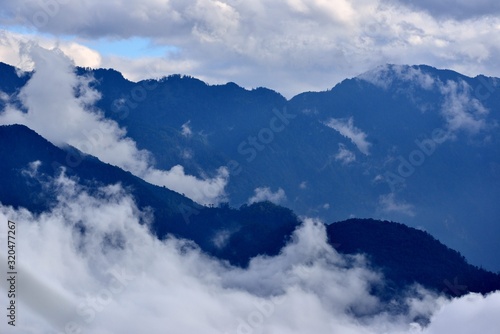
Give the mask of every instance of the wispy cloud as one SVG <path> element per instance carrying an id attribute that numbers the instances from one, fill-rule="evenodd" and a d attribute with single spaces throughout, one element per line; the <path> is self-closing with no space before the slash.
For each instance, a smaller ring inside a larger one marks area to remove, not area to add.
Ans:
<path id="1" fill-rule="evenodd" d="M 454 81 L 447 81 L 446 83 L 441 85 L 440 89 L 442 94 L 446 97 L 441 109 L 441 112 L 446 121 L 447 127 L 452 134 L 462 130 L 470 134 L 477 134 L 486 128 L 486 117 L 489 111 L 482 105 L 482 103 L 471 95 L 472 89 L 468 84 L 463 81 L 456 82 Z"/>
<path id="2" fill-rule="evenodd" d="M 343 165 L 344 164 L 349 164 L 356 160 L 356 158 L 355 154 L 347 149 L 344 144 L 339 144 L 339 150 L 337 154 L 335 155 L 335 159 L 341 161 Z"/>
<path id="3" fill-rule="evenodd" d="M 389 213 L 396 213 L 401 214 L 412 217 L 415 216 L 415 209 L 413 205 L 402 201 L 398 201 L 394 193 L 389 194 L 380 196 L 379 199 L 379 203 L 382 211 Z"/>
<path id="4" fill-rule="evenodd" d="M 181 130 L 182 135 L 186 137 L 191 137 L 192 135 L 192 131 L 190 125 L 190 121 L 188 121 L 182 125 Z"/>
<path id="5" fill-rule="evenodd" d="M 354 126 L 353 116 L 347 119 L 335 119 L 333 118 L 324 124 L 339 132 L 343 136 L 351 140 L 356 146 L 360 152 L 366 155 L 370 155 L 369 150 L 372 144 L 367 141 L 367 134 L 360 129 Z"/>
<path id="6" fill-rule="evenodd" d="M 475 135 L 488 128 L 487 122 L 487 118 L 489 111 L 478 99 L 473 96 L 473 90 L 471 86 L 461 79 L 442 81 L 438 78 L 424 72 L 419 68 L 407 66 L 393 65 L 385 65 L 369 71 L 357 77 L 357 78 L 371 83 L 376 86 L 386 89 L 396 81 L 401 81 L 411 86 L 428 90 L 435 89 L 441 93 L 442 101 L 436 110 L 440 113 L 444 120 L 444 128 L 449 132 L 450 138 L 454 136 L 459 132 L 463 131 L 469 134 Z M 413 98 L 411 91 L 406 89 L 405 94 L 409 94 L 409 99 Z"/>
<path id="7" fill-rule="evenodd" d="M 255 192 L 253 196 L 249 198 L 248 202 L 251 204 L 256 202 L 269 201 L 276 204 L 279 204 L 286 200 L 286 195 L 284 190 L 280 188 L 275 192 L 271 192 L 273 191 L 268 187 L 259 187 L 254 190 L 254 192 Z"/>

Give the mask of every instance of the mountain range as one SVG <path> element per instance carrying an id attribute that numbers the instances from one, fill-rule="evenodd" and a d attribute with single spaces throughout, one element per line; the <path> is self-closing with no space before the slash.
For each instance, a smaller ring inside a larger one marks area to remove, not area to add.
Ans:
<path id="1" fill-rule="evenodd" d="M 63 173 L 92 191 L 97 185 L 122 184 L 134 197 L 139 208 L 152 210 L 154 218 L 151 229 L 160 239 L 171 235 L 192 240 L 207 253 L 243 267 L 257 254 L 276 255 L 288 240 L 304 215 L 318 217 L 326 222 L 343 221 L 326 225 L 330 244 L 343 254 L 366 254 L 373 266 L 382 272 L 390 283 L 381 294 L 390 296 L 416 282 L 430 289 L 452 295 L 460 295 L 470 291 L 486 293 L 500 288 L 500 275 L 483 270 L 498 271 L 500 267 L 497 256 L 499 250 L 500 146 L 498 132 L 499 106 L 498 79 L 483 77 L 469 78 L 458 73 L 424 66 L 405 66 L 387 65 L 340 83 L 329 91 L 303 93 L 289 100 L 266 88 L 247 90 L 232 83 L 212 87 L 195 78 L 177 75 L 133 83 L 114 70 L 77 68 L 78 76 L 92 78 L 90 85 L 102 95 L 95 105 L 106 118 L 114 120 L 140 148 L 151 152 L 157 168 L 167 170 L 181 164 L 187 173 L 202 178 L 215 175 L 221 166 L 227 168 L 229 176 L 224 198 L 214 205 L 201 205 L 181 194 L 164 187 L 157 186 L 68 145 L 56 146 L 24 125 L 0 126 L 1 187 L 0 200 L 2 204 L 41 213 L 51 208 L 57 200 L 57 191 L 51 181 Z M 15 68 L 0 63 L 0 91 L 9 96 L 11 105 L 22 106 L 16 95 L 30 79 L 30 73 L 19 76 Z M 0 99 L 0 109 L 7 105 L 4 99 Z"/>
<path id="2" fill-rule="evenodd" d="M 400 221 L 410 226 L 423 228 L 462 253 L 473 263 L 498 271 L 500 267 L 497 256 L 500 246 L 496 236 L 500 235 L 498 200 L 500 196 L 500 140 L 498 134 L 500 92 L 498 79 L 481 76 L 470 78 L 449 70 L 439 70 L 426 66 L 405 66 L 387 65 L 340 83 L 328 91 L 302 93 L 289 100 L 275 92 L 261 87 L 250 91 L 233 84 L 210 86 L 194 78 L 175 75 L 155 81 L 130 82 L 113 70 L 80 70 L 81 75 L 87 73 L 95 78 L 95 88 L 103 94 L 97 105 L 107 117 L 116 121 L 140 147 L 153 153 L 158 167 L 167 170 L 180 163 L 188 173 L 199 176 L 214 173 L 222 165 L 231 172 L 226 189 L 230 205 L 238 206 L 248 202 L 257 189 L 267 189 L 274 195 L 282 189 L 282 194 L 276 202 L 292 209 L 300 215 L 315 216 L 328 221 L 344 220 L 352 217 L 367 217 Z"/>

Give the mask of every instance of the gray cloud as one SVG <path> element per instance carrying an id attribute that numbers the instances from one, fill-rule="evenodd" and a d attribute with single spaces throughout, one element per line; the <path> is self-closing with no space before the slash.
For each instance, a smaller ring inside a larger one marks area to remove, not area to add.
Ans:
<path id="1" fill-rule="evenodd" d="M 0 22 L 7 26 L 18 25 L 33 26 L 33 18 L 38 13 L 45 13 L 46 23 L 38 25 L 37 31 L 63 36 L 74 35 L 77 42 L 84 43 L 98 38 L 113 39 L 125 39 L 135 36 L 147 38 L 155 45 L 174 46 L 176 51 L 167 54 L 162 58 L 146 57 L 137 59 L 115 56 L 103 56 L 100 61 L 101 66 L 117 68 L 133 79 L 143 78 L 149 74 L 147 68 L 156 68 L 160 74 L 179 72 L 196 76 L 211 83 L 233 81 L 247 87 L 266 86 L 277 90 L 289 97 L 306 90 L 323 90 L 345 78 L 354 76 L 383 63 L 429 64 L 438 67 L 450 68 L 469 75 L 481 73 L 500 76 L 500 67 L 497 60 L 500 55 L 500 18 L 492 12 L 469 20 L 436 17 L 423 9 L 388 1 L 341 0 L 334 2 L 316 0 L 238 1 L 192 0 L 186 1 L 174 0 L 166 2 L 150 1 L 117 1 L 106 3 L 91 0 L 84 3 L 53 0 L 47 2 L 58 4 L 51 9 L 43 9 L 38 1 L 26 1 L 20 6 L 18 1 L 6 0 L 2 5 L 3 17 Z M 473 8 L 487 8 L 485 2 Z M 95 61 L 95 55 L 88 54 Z"/>
<path id="2" fill-rule="evenodd" d="M 434 16 L 441 18 L 454 18 L 462 20 L 474 18 L 482 16 L 491 16 L 500 14 L 500 2 L 493 0 L 478 0 L 474 1 L 462 0 L 444 0 L 440 1 L 424 0 L 417 1 L 405 0 L 388 0 L 389 3 L 397 3 L 417 9 L 424 10 Z"/>

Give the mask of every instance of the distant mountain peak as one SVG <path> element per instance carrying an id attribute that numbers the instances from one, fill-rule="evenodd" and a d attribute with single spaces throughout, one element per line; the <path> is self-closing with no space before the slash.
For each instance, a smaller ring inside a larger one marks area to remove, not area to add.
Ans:
<path id="1" fill-rule="evenodd" d="M 470 80 L 471 78 L 452 70 L 444 69 L 440 69 L 427 65 L 410 65 L 388 64 L 378 66 L 359 75 L 354 78 L 356 80 L 360 80 L 368 82 L 382 88 L 387 89 L 394 83 L 404 83 L 417 84 L 425 89 L 430 89 L 434 80 L 440 80 L 444 82 L 448 80 Z"/>

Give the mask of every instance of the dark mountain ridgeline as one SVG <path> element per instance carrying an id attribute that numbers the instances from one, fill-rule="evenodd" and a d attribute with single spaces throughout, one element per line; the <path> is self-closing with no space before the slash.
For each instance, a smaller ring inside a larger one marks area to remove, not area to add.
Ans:
<path id="1" fill-rule="evenodd" d="M 179 194 L 164 188 L 151 185 L 136 177 L 113 166 L 104 163 L 93 157 L 85 155 L 79 165 L 69 168 L 66 160 L 69 154 L 75 157 L 79 154 L 74 148 L 59 149 L 24 125 L 0 126 L 0 150 L 2 185 L 0 189 L 0 202 L 4 205 L 23 207 L 38 213 L 48 210 L 55 204 L 55 194 L 45 185 L 60 172 L 61 166 L 65 166 L 67 176 L 75 178 L 92 193 L 96 186 L 120 183 L 131 192 L 140 208 L 151 207 L 155 213 L 151 231 L 161 238 L 169 234 L 195 241 L 203 251 L 236 265 L 246 266 L 251 258 L 259 254 L 277 255 L 299 222 L 291 210 L 266 202 L 244 205 L 239 209 L 231 208 L 227 203 L 216 207 L 206 207 L 200 206 Z M 388 280 L 386 286 L 375 291 L 380 297 L 388 299 L 395 297 L 415 282 L 428 288 L 454 296 L 469 291 L 484 293 L 500 289 L 500 277 L 469 265 L 459 253 L 444 246 L 428 234 L 397 223 L 353 219 L 348 221 L 327 225 L 328 240 L 339 252 L 347 254 L 363 253 L 367 255 L 375 270 L 380 270 Z M 41 161 L 36 178 L 22 171 L 27 170 L 29 163 L 36 160 Z M 460 290 L 462 285 L 468 288 Z"/>
<path id="2" fill-rule="evenodd" d="M 481 76 L 470 78 L 452 71 L 438 70 L 428 66 L 398 67 L 387 66 L 386 87 L 375 85 L 360 78 L 348 79 L 328 91 L 302 93 L 288 101 L 279 94 L 264 88 L 246 90 L 232 83 L 212 87 L 195 78 L 177 75 L 133 83 L 114 70 L 77 69 L 78 75 L 92 75 L 96 80 L 91 84 L 103 95 L 97 106 L 106 116 L 117 121 L 141 147 L 152 152 L 159 168 L 167 169 L 177 164 L 183 165 L 188 173 L 196 175 L 211 174 L 219 167 L 236 163 L 238 168 L 232 169 L 227 189 L 231 202 L 216 208 L 203 207 L 172 191 L 149 184 L 127 172 L 86 155 L 78 166 L 69 169 L 68 157 L 80 157 L 81 153 L 70 147 L 59 149 L 24 126 L 0 127 L 0 148 L 2 184 L 0 200 L 4 205 L 23 206 L 35 212 L 47 211 L 54 203 L 56 196 L 41 185 L 58 174 L 64 165 L 69 176 L 76 178 L 91 191 L 97 185 L 120 183 L 131 192 L 140 208 L 153 207 L 155 219 L 152 229 L 160 238 L 170 234 L 193 240 L 206 252 L 244 267 L 250 258 L 258 254 L 276 255 L 299 222 L 293 211 L 267 202 L 241 206 L 252 195 L 255 188 L 265 186 L 286 191 L 287 199 L 283 204 L 302 214 L 322 217 L 326 221 L 338 221 L 353 215 L 399 220 L 410 226 L 421 226 L 448 245 L 465 253 L 473 263 L 497 269 L 498 227 L 500 188 L 500 138 L 494 128 L 498 126 L 500 98 L 497 79 Z M 454 295 L 463 291 L 454 287 L 467 286 L 468 291 L 486 292 L 498 289 L 498 276 L 469 265 L 462 256 L 444 246 L 425 233 L 398 224 L 362 223 L 353 220 L 328 226 L 330 241 L 341 246 L 338 250 L 347 254 L 366 253 L 376 268 L 380 267 L 396 291 L 416 281 L 431 289 Z M 477 136 L 460 130 L 454 139 L 438 145 L 395 192 L 395 199 L 410 205 L 413 215 L 381 210 L 380 199 L 391 192 L 390 184 L 376 179 L 388 172 L 397 173 L 399 156 L 407 160 L 412 152 L 420 149 L 416 142 L 430 138 L 433 130 L 446 128 L 442 111 L 447 98 L 440 90 L 424 88 L 397 73 L 414 69 L 443 83 L 465 81 L 470 88 L 463 94 L 482 103 L 490 112 L 484 117 L 489 129 Z M 323 124 L 331 118 L 346 120 L 351 117 L 355 126 L 365 132 L 371 145 L 369 155 L 362 154 L 353 142 Z M 0 89 L 16 101 L 16 95 L 31 75 L 18 77 L 14 68 L 0 63 Z M 354 162 L 343 164 L 335 158 L 341 144 L 357 156 Z M 34 160 L 41 160 L 38 178 L 31 178 L 22 171 Z M 182 125 L 190 126 L 191 134 L 182 134 Z"/>
<path id="3" fill-rule="evenodd" d="M 0 126 L 0 172 L 1 178 L 0 203 L 18 208 L 23 207 L 37 213 L 49 210 L 56 202 L 57 193 L 46 187 L 50 180 L 58 176 L 63 166 L 67 176 L 75 178 L 92 193 L 92 189 L 101 186 L 119 183 L 132 194 L 139 208 L 152 208 L 154 213 L 153 231 L 160 239 L 169 234 L 195 241 L 204 251 L 239 265 L 246 265 L 251 257 L 261 254 L 276 255 L 299 222 L 296 217 L 289 209 L 282 208 L 270 203 L 257 203 L 237 210 L 224 206 L 217 208 L 204 207 L 181 195 L 166 188 L 152 185 L 135 176 L 116 167 L 102 162 L 95 157 L 84 155 L 71 147 L 61 150 L 25 126 L 19 125 L 11 126 Z M 31 177 L 24 172 L 32 161 L 41 161 L 37 177 Z M 230 232 L 225 242 L 220 244 L 213 242 L 218 232 Z"/>
<path id="4" fill-rule="evenodd" d="M 381 269 L 389 285 L 398 289 L 414 283 L 418 283 L 437 292 L 443 292 L 452 296 L 458 296 L 471 292 L 486 293 L 500 289 L 500 274 L 495 274 L 469 264 L 461 254 L 449 248 L 424 231 L 418 230 L 399 223 L 369 219 L 350 219 L 345 221 L 331 224 L 327 226 L 327 232 L 330 243 L 337 245 L 335 250 L 345 254 L 365 254 L 375 268 Z"/>

